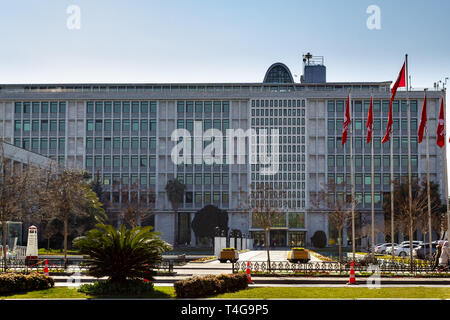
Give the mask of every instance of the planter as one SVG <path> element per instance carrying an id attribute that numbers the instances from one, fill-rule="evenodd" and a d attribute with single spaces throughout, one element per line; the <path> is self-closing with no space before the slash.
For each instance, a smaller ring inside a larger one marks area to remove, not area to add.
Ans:
<path id="1" fill-rule="evenodd" d="M 310 255 L 308 251 L 302 248 L 293 248 L 288 254 L 288 258 L 287 260 L 293 263 L 305 263 L 309 262 L 310 258 Z"/>
<path id="2" fill-rule="evenodd" d="M 225 249 L 220 252 L 219 260 L 221 263 L 225 263 L 228 261 L 233 262 L 237 262 L 239 258 L 239 254 L 237 250 L 233 249 L 234 250 L 226 249 Z"/>

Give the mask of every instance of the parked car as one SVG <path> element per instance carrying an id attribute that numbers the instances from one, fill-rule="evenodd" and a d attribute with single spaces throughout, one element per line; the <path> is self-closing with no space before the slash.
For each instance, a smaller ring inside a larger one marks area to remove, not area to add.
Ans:
<path id="1" fill-rule="evenodd" d="M 394 255 L 397 256 L 404 257 L 409 256 L 410 252 L 410 248 L 409 244 L 402 244 L 398 246 L 394 246 Z M 387 254 L 392 254 L 392 250 L 390 246 L 386 251 Z M 413 244 L 413 249 L 418 248 L 419 246 Z"/>
<path id="2" fill-rule="evenodd" d="M 419 241 L 413 240 L 412 243 L 413 245 L 417 245 L 418 246 L 423 245 L 424 242 L 423 241 Z M 399 244 L 402 245 L 408 244 L 409 246 L 409 241 L 404 241 Z"/>
<path id="3" fill-rule="evenodd" d="M 424 259 L 429 257 L 429 243 L 424 243 L 424 244 L 413 250 L 413 256 L 420 259 Z M 436 251 L 437 241 L 433 241 L 435 242 L 432 242 L 432 253 L 433 255 Z"/>
<path id="4" fill-rule="evenodd" d="M 384 254 L 386 253 L 386 248 L 392 246 L 392 243 L 383 243 L 381 244 L 377 244 L 375 247 L 375 253 Z M 394 246 L 396 246 L 399 244 L 395 243 L 394 242 Z"/>

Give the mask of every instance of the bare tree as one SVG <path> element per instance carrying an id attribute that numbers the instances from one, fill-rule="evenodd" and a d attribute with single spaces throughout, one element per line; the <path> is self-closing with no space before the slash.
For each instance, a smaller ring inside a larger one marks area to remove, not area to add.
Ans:
<path id="1" fill-rule="evenodd" d="M 262 228 L 265 235 L 264 240 L 267 254 L 268 270 L 271 273 L 270 252 L 270 245 L 269 238 L 271 229 L 279 219 L 283 217 L 286 211 L 287 204 L 286 201 L 286 192 L 281 188 L 276 189 L 269 183 L 253 183 L 250 187 L 250 191 L 247 198 L 242 205 L 251 213 L 253 223 L 252 226 Z"/>
<path id="2" fill-rule="evenodd" d="M 63 222 L 64 248 L 64 264 L 67 265 L 67 255 L 69 227 L 69 219 L 73 217 L 81 217 L 89 215 L 89 209 L 93 208 L 103 213 L 102 205 L 98 200 L 97 195 L 91 189 L 86 178 L 86 172 L 79 171 L 71 169 L 62 169 L 49 172 L 46 182 L 45 188 L 40 192 L 42 208 L 48 213 L 50 212 L 54 218 L 58 218 Z"/>
<path id="3" fill-rule="evenodd" d="M 350 194 L 345 193 L 346 189 L 346 184 L 343 182 L 339 184 L 332 182 L 323 186 L 322 191 L 311 194 L 311 203 L 315 210 L 323 211 L 328 213 L 328 221 L 334 226 L 338 232 L 338 251 L 339 259 L 342 259 L 342 232 L 347 223 L 351 218 L 351 212 L 352 198 Z"/>
<path id="4" fill-rule="evenodd" d="M 131 185 L 122 189 L 122 199 L 126 201 L 122 201 L 122 206 L 121 215 L 123 220 L 132 228 L 139 226 L 146 223 L 153 214 L 154 207 L 155 203 L 155 193 L 150 189 L 140 188 L 135 184 Z"/>
<path id="5" fill-rule="evenodd" d="M 7 239 L 7 222 L 15 220 L 22 221 L 24 216 L 31 210 L 32 204 L 35 199 L 36 178 L 30 165 L 25 165 L 18 163 L 6 158 L 4 150 L 3 140 L 0 138 L 0 221 L 2 228 L 2 239 L 4 270 L 7 271 L 7 255 L 6 251 Z"/>

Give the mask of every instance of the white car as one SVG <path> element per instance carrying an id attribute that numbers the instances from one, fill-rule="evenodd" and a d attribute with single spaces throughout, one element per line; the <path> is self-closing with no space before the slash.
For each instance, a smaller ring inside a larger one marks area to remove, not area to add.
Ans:
<path id="1" fill-rule="evenodd" d="M 387 247 L 391 247 L 392 245 L 392 243 L 382 243 L 384 244 L 379 244 L 375 246 L 375 253 L 383 254 L 387 253 L 386 252 Z M 395 243 L 394 242 L 394 246 L 396 246 L 399 244 Z"/>
<path id="2" fill-rule="evenodd" d="M 415 245 L 419 246 L 424 244 L 424 242 L 423 241 L 419 241 L 413 240 L 412 242 L 413 246 Z M 401 245 L 405 245 L 405 244 L 409 245 L 409 241 L 404 241 L 399 244 Z"/>
<path id="3" fill-rule="evenodd" d="M 402 244 L 404 245 L 394 246 L 394 255 L 397 256 L 404 257 L 409 256 L 410 252 L 410 248 L 409 244 Z M 390 246 L 386 251 L 386 254 L 392 254 L 392 250 Z M 419 247 L 418 245 L 414 245 L 413 243 L 413 250 Z"/>

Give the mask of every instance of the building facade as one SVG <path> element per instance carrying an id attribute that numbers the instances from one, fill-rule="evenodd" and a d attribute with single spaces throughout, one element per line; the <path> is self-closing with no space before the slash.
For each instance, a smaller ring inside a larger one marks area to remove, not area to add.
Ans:
<path id="1" fill-rule="evenodd" d="M 93 176 L 98 174 L 103 183 L 106 197 L 112 203 L 120 204 L 128 201 L 132 192 L 137 192 L 141 201 L 154 208 L 155 213 L 150 222 L 166 241 L 193 246 L 204 245 L 204 239 L 197 239 L 190 225 L 196 211 L 208 204 L 213 204 L 229 213 L 229 229 L 238 229 L 260 241 L 265 235 L 241 204 L 253 182 L 263 182 L 286 191 L 287 196 L 283 201 L 284 212 L 274 224 L 270 236 L 274 246 L 309 245 L 313 234 L 320 230 L 324 231 L 330 244 L 334 243 L 336 235 L 329 223 L 326 210 L 317 210 L 311 203 L 311 196 L 321 191 L 330 182 L 350 182 L 350 161 L 349 142 L 343 147 L 340 140 L 344 114 L 345 100 L 351 88 L 355 193 L 358 200 L 359 224 L 370 218 L 371 196 L 370 145 L 365 143 L 367 113 L 371 93 L 374 99 L 374 127 L 375 205 L 377 221 L 383 225 L 384 217 L 382 210 L 383 193 L 390 191 L 390 143 L 380 144 L 386 129 L 391 82 L 368 82 L 336 83 L 316 81 L 324 78 L 325 67 L 320 63 L 312 76 L 305 75 L 302 80 L 312 78 L 312 82 L 295 83 L 289 70 L 284 64 L 276 63 L 269 68 L 262 83 L 123 84 L 0 85 L 0 133 L 5 140 L 16 146 L 42 155 L 69 166 L 87 169 Z M 398 91 L 393 107 L 394 176 L 398 178 L 408 174 L 407 96 L 411 107 L 411 161 L 413 178 L 421 178 L 426 174 L 425 143 L 417 144 L 417 132 L 424 92 L 414 91 Z M 442 91 L 428 91 L 428 121 L 430 145 L 430 177 L 438 183 L 444 200 L 444 154 L 436 145 L 436 125 Z M 251 136 L 265 131 L 278 132 L 276 151 L 270 145 L 265 153 L 274 163 L 251 160 Z M 165 191 L 166 182 L 176 177 L 188 187 L 176 220 Z M 202 151 L 191 158 L 176 162 L 176 146 L 184 139 L 172 136 L 177 129 L 186 129 L 192 138 L 192 150 L 200 144 Z M 226 131 L 249 132 L 244 149 L 233 143 L 233 157 L 227 157 L 231 140 L 226 140 Z M 208 163 L 205 156 L 209 144 L 222 140 L 223 156 L 213 151 L 213 163 Z M 264 169 L 271 165 L 277 169 L 270 174 L 263 174 Z M 377 243 L 384 240 L 383 230 L 377 230 Z M 340 196 L 340 192 L 329 193 L 330 199 Z M 344 245 L 349 235 L 344 229 Z"/>

